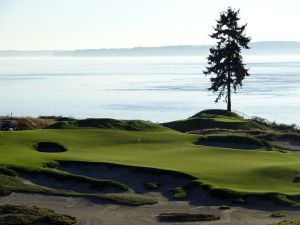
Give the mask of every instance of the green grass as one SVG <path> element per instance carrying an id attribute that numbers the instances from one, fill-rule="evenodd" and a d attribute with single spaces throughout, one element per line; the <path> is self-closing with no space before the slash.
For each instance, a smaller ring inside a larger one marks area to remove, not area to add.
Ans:
<path id="1" fill-rule="evenodd" d="M 199 136 L 195 135 L 176 132 L 168 129 L 164 129 L 141 131 L 132 131 L 113 129 L 78 128 L 74 129 L 49 129 L 12 132 L 0 132 L 0 165 L 7 165 L 11 168 L 25 169 L 29 171 L 39 171 L 46 163 L 50 164 L 57 160 L 100 162 L 104 162 L 136 166 L 149 167 L 177 171 L 193 176 L 205 184 L 209 184 L 215 188 L 225 188 L 241 193 L 251 193 L 255 194 L 270 193 L 280 193 L 284 195 L 300 195 L 300 188 L 299 183 L 293 183 L 293 179 L 300 174 L 300 154 L 285 154 L 273 151 L 245 151 L 194 145 Z M 39 142 L 56 142 L 62 144 L 69 151 L 58 153 L 45 153 L 35 151 L 32 146 Z"/>
<path id="2" fill-rule="evenodd" d="M 35 206 L 28 206 L 22 205 L 24 206 L 8 205 L 4 205 L 0 206 L 0 225 L 30 225 L 34 223 L 41 222 L 43 222 L 47 224 L 60 225 L 71 225 L 76 223 L 76 218 L 71 216 L 59 214 L 51 210 L 42 208 L 39 208 Z"/>
<path id="3" fill-rule="evenodd" d="M 220 216 L 212 214 L 197 213 L 163 213 L 159 215 L 158 218 L 160 221 L 169 222 L 185 222 L 202 221 L 208 221 L 219 220 L 220 218 Z"/>

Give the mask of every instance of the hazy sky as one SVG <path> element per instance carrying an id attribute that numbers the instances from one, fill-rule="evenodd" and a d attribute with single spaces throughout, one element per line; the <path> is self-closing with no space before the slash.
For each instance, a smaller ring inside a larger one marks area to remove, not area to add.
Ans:
<path id="1" fill-rule="evenodd" d="M 220 11 L 225 10 L 228 6 L 241 9 L 242 22 L 248 22 L 247 33 L 256 41 L 273 40 L 300 41 L 300 0 L 167 0 L 0 0 L 0 49 L 21 49 L 25 50 L 42 49 L 71 49 L 149 46 L 176 45 L 195 45 L 212 43 L 208 35 L 211 31 Z"/>

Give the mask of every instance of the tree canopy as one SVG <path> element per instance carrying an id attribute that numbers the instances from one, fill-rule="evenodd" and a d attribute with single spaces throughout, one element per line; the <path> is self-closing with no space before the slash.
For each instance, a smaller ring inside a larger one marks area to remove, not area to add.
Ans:
<path id="1" fill-rule="evenodd" d="M 224 98 L 225 102 L 227 102 L 227 110 L 231 112 L 231 96 L 232 88 L 234 93 L 236 93 L 237 89 L 242 87 L 242 82 L 246 76 L 249 76 L 248 70 L 243 62 L 243 58 L 241 54 L 242 49 L 249 49 L 248 45 L 251 40 L 251 37 L 246 36 L 245 31 L 247 24 L 239 25 L 240 18 L 239 17 L 239 10 L 234 10 L 228 7 L 227 11 L 221 13 L 213 32 L 210 37 L 217 40 L 216 46 L 210 48 L 210 54 L 208 57 L 208 65 L 203 73 L 206 75 L 211 75 L 210 82 L 211 80 L 211 86 L 208 90 L 215 92 L 219 92 L 215 102 L 219 102 L 220 99 Z"/>

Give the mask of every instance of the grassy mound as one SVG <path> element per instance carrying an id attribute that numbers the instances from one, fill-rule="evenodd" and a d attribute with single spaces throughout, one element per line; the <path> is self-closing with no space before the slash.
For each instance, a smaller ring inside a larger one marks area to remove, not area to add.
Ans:
<path id="1" fill-rule="evenodd" d="M 225 110 L 204 110 L 185 120 L 181 120 L 161 124 L 164 126 L 178 131 L 184 132 L 188 132 L 197 130 L 212 129 L 225 129 L 246 130 L 258 128 L 262 128 L 263 126 L 257 123 L 243 119 L 243 118 L 235 113 L 229 112 Z"/>
<path id="2" fill-rule="evenodd" d="M 52 142 L 40 142 L 36 144 L 35 143 L 34 147 L 37 151 L 42 152 L 48 152 L 50 153 L 53 152 L 51 153 L 64 152 L 68 150 L 62 145 L 58 143 Z"/>
<path id="3" fill-rule="evenodd" d="M 138 196 L 129 195 L 111 194 L 105 194 L 101 195 L 98 195 L 97 197 L 102 200 L 108 201 L 110 202 L 124 205 L 135 206 L 150 205 L 158 203 L 158 201 L 154 199 L 146 198 Z"/>
<path id="4" fill-rule="evenodd" d="M 204 110 L 192 116 L 191 118 L 204 117 L 206 117 L 211 118 L 211 117 L 215 118 L 219 117 L 220 118 L 228 117 L 235 118 L 244 119 L 236 113 L 232 112 L 228 112 L 227 110 L 215 109 L 207 109 L 209 110 Z"/>
<path id="5" fill-rule="evenodd" d="M 207 214 L 201 213 L 197 214 L 187 213 L 163 213 L 158 216 L 158 218 L 159 220 L 165 222 L 184 222 L 203 221 L 208 221 L 219 220 L 220 218 L 220 216 L 212 214 Z"/>
<path id="6" fill-rule="evenodd" d="M 42 223 L 54 225 L 71 225 L 76 223 L 76 218 L 68 215 L 59 214 L 51 210 L 47 209 L 40 208 L 33 206 L 24 206 L 8 205 L 0 206 L 0 225 L 30 225 L 36 223 Z"/>
<path id="7" fill-rule="evenodd" d="M 157 124 L 148 121 L 138 120 L 118 120 L 105 118 L 101 119 L 88 118 L 90 119 L 77 120 L 67 121 L 60 121 L 51 125 L 46 128 L 51 129 L 57 129 L 78 128 L 94 128 L 111 129 L 115 129 L 133 131 L 145 131 L 160 130 L 165 129 L 165 128 Z"/>
<path id="8" fill-rule="evenodd" d="M 201 136 L 196 143 L 196 144 L 201 145 L 205 145 L 219 147 L 230 148 L 251 149 L 259 149 L 264 148 L 270 150 L 272 149 L 272 146 L 266 141 L 255 138 L 250 136 L 238 135 L 211 135 L 207 136 Z"/>

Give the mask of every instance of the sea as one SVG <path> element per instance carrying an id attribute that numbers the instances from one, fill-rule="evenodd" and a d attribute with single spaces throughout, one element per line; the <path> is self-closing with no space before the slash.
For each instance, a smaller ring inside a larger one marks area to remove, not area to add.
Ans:
<path id="1" fill-rule="evenodd" d="M 138 57 L 0 57 L 0 115 L 27 116 L 35 117 L 49 115 L 83 118 L 141 119 L 156 122 L 164 122 L 188 118 L 199 111 L 207 109 L 225 109 L 227 104 L 222 101 L 215 103 L 216 94 L 209 91 L 210 79 L 203 74 L 207 61 L 204 56 L 182 56 L 154 57 Z M 250 76 L 244 80 L 243 85 L 232 98 L 232 109 L 248 118 L 257 116 L 280 123 L 295 124 L 300 125 L 300 55 L 245 55 L 245 64 L 249 69 Z"/>

